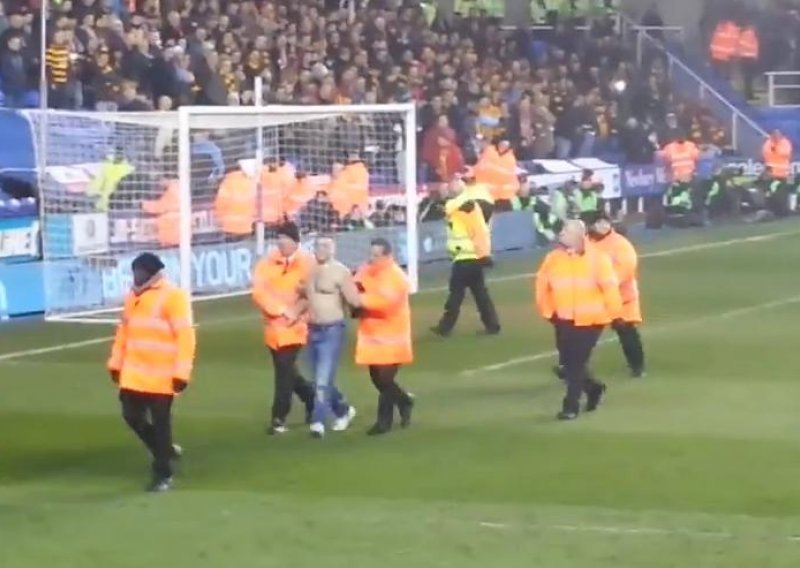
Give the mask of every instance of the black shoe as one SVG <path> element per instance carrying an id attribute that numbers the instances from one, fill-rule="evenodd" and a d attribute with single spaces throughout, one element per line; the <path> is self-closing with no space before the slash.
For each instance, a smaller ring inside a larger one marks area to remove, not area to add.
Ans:
<path id="1" fill-rule="evenodd" d="M 561 381 L 565 380 L 566 375 L 564 366 L 560 365 L 559 365 L 552 367 L 552 372 L 556 375 L 558 379 L 563 380 Z"/>
<path id="2" fill-rule="evenodd" d="M 166 478 L 157 478 L 152 481 L 150 485 L 148 485 L 147 490 L 149 492 L 157 493 L 169 491 L 172 487 L 173 480 L 171 476 Z"/>
<path id="3" fill-rule="evenodd" d="M 438 327 L 438 326 L 434 326 L 430 328 L 430 330 L 433 334 L 443 338 L 446 338 L 450 336 L 451 332 L 449 331 L 445 331 Z"/>
<path id="4" fill-rule="evenodd" d="M 606 391 L 606 385 L 602 384 L 598 388 L 589 394 L 587 398 L 586 411 L 591 412 L 597 409 Z"/>
<path id="5" fill-rule="evenodd" d="M 375 423 L 367 432 L 367 436 L 374 436 L 387 434 L 391 431 L 391 427 L 384 425 L 380 423 Z"/>
<path id="6" fill-rule="evenodd" d="M 413 395 L 409 394 L 407 400 L 403 402 L 398 405 L 398 410 L 400 417 L 400 424 L 401 428 L 407 428 L 411 423 L 411 418 L 413 409 L 415 405 L 415 399 Z"/>
<path id="7" fill-rule="evenodd" d="M 268 434 L 272 436 L 288 433 L 288 428 L 283 420 L 275 419 L 271 424 L 268 429 Z"/>
<path id="8" fill-rule="evenodd" d="M 578 412 L 574 412 L 560 411 L 556 416 L 557 420 L 562 421 L 569 421 L 574 420 L 578 418 Z"/>
<path id="9" fill-rule="evenodd" d="M 644 369 L 642 368 L 638 368 L 640 369 L 631 369 L 631 377 L 634 378 L 642 378 L 646 377 L 646 373 Z"/>
<path id="10" fill-rule="evenodd" d="M 490 336 L 499 335 L 501 331 L 501 327 L 496 327 L 498 328 L 489 328 L 481 330 L 478 331 L 478 335 L 485 336 Z"/>

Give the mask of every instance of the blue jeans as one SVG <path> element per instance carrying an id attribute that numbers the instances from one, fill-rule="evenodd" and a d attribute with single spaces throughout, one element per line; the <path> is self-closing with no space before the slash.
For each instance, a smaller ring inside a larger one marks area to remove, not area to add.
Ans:
<path id="1" fill-rule="evenodd" d="M 343 395 L 336 387 L 336 375 L 345 338 L 345 322 L 341 321 L 332 324 L 324 325 L 310 325 L 308 351 L 315 390 L 315 399 L 312 419 L 314 423 L 325 423 L 331 412 L 338 418 L 347 414 L 349 406 Z"/>

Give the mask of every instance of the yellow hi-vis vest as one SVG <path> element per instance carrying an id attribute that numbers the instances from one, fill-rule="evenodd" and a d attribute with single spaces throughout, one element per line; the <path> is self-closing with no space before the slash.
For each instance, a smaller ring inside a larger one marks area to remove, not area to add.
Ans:
<path id="1" fill-rule="evenodd" d="M 446 204 L 447 218 L 447 248 L 453 262 L 468 260 L 475 260 L 491 256 L 491 234 L 478 205 L 470 212 L 466 212 L 448 206 L 450 201 Z"/>

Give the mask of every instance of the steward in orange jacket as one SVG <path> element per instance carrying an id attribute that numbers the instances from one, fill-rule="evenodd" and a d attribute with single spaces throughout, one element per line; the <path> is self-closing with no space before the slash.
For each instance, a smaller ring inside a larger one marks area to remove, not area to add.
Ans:
<path id="1" fill-rule="evenodd" d="M 160 245 L 165 248 L 178 246 L 180 242 L 180 193 L 178 180 L 164 180 L 164 191 L 158 199 L 152 200 L 146 200 L 142 202 L 142 208 L 144 212 L 155 216 L 157 236 Z"/>
<path id="2" fill-rule="evenodd" d="M 278 241 L 276 249 L 258 262 L 254 270 L 252 298 L 264 317 L 264 339 L 272 357 L 275 378 L 271 422 L 268 430 L 270 434 L 281 434 L 287 432 L 286 420 L 291 409 L 292 393 L 296 394 L 306 406 L 306 421 L 311 415 L 315 393 L 312 386 L 300 373 L 297 367 L 297 358 L 300 351 L 307 342 L 308 328 L 304 314 L 306 306 L 302 293 L 313 265 L 312 259 L 299 248 L 300 237 L 298 227 L 292 223 L 286 223 L 278 229 Z"/>
<path id="3" fill-rule="evenodd" d="M 692 182 L 700 155 L 698 147 L 692 142 L 683 138 L 681 138 L 666 145 L 661 152 L 662 156 L 666 159 L 670 167 L 671 175 L 671 182 L 674 184 L 678 183 L 687 184 Z"/>
<path id="4" fill-rule="evenodd" d="M 386 239 L 378 238 L 371 242 L 369 262 L 360 268 L 355 277 L 355 281 L 360 293 L 362 307 L 355 311 L 359 318 L 355 358 L 356 364 L 368 366 L 370 377 L 379 394 L 377 420 L 367 433 L 371 435 L 379 435 L 389 432 L 392 428 L 395 407 L 397 407 L 403 429 L 409 425 L 414 402 L 413 396 L 402 389 L 395 380 L 400 366 L 413 362 L 411 315 L 409 298 L 410 288 L 405 274 L 392 257 L 391 245 Z"/>
<path id="5" fill-rule="evenodd" d="M 226 174 L 222 180 L 214 202 L 214 209 L 216 222 L 221 231 L 229 235 L 242 236 L 253 234 L 253 226 L 256 215 L 256 189 L 254 180 L 240 169 L 236 168 Z"/>
<path id="6" fill-rule="evenodd" d="M 583 392 L 587 395 L 586 411 L 593 411 L 598 407 L 606 388 L 591 375 L 588 364 L 592 351 L 605 326 L 612 322 L 617 323 L 622 307 L 618 281 L 609 257 L 591 245 L 587 245 L 585 224 L 577 220 L 566 221 L 559 235 L 559 245 L 544 258 L 535 278 L 535 297 L 538 310 L 542 317 L 554 325 L 559 360 L 563 362 L 566 387 L 566 393 L 561 410 L 556 417 L 560 420 L 571 420 L 577 418 L 580 411 L 580 399 Z"/>
<path id="7" fill-rule="evenodd" d="M 164 265 L 158 257 L 151 253 L 143 253 L 132 262 L 134 288 L 126 297 L 121 321 L 117 329 L 107 366 L 113 382 L 119 386 L 123 418 L 153 455 L 153 479 L 148 489 L 152 491 L 165 491 L 171 488 L 173 471 L 171 462 L 183 453 L 180 447 L 172 443 L 171 412 L 173 397 L 184 390 L 190 381 L 196 346 L 196 340 L 189 297 L 184 291 L 168 283 L 162 275 Z"/>
<path id="8" fill-rule="evenodd" d="M 487 185 L 494 200 L 496 211 L 508 211 L 512 210 L 511 202 L 517 194 L 520 186 L 516 158 L 509 142 L 504 139 L 495 144 L 488 146 L 482 153 L 475 167 L 476 178 L 478 183 Z"/>
<path id="9" fill-rule="evenodd" d="M 274 226 L 281 223 L 285 215 L 284 204 L 285 198 L 294 186 L 295 180 L 292 166 L 276 159 L 271 159 L 261 172 L 260 179 L 260 196 L 256 195 L 256 204 L 260 203 L 260 213 L 261 219 L 265 224 Z"/>
<path id="10" fill-rule="evenodd" d="M 619 282 L 622 305 L 619 321 L 612 325 L 618 336 L 628 366 L 633 377 L 638 378 L 644 376 L 644 355 L 641 337 L 637 327 L 642 321 L 638 283 L 638 255 L 632 243 L 625 237 L 615 231 L 607 214 L 603 211 L 596 218 L 590 228 L 590 236 L 593 246 L 606 254 L 610 258 Z"/>
<path id="11" fill-rule="evenodd" d="M 785 182 L 791 173 L 791 161 L 793 153 L 793 149 L 791 141 L 780 132 L 782 131 L 776 129 L 770 135 L 763 145 L 762 150 L 763 159 L 766 167 L 770 169 L 773 177 Z"/>

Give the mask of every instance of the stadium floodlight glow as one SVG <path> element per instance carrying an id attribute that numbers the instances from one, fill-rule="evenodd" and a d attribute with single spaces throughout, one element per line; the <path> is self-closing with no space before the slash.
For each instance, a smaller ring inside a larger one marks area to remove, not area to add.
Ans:
<path id="1" fill-rule="evenodd" d="M 135 113 L 26 111 L 37 141 L 37 164 L 41 174 L 42 228 L 46 306 L 45 316 L 48 321 L 115 322 L 130 284 L 130 261 L 140 252 L 151 251 L 163 257 L 170 279 L 191 293 L 194 301 L 249 294 L 251 265 L 270 246 L 275 223 L 258 219 L 252 233 L 234 235 L 221 231 L 214 206 L 219 186 L 233 172 L 248 184 L 257 201 L 256 212 L 267 208 L 273 216 L 285 214 L 300 224 L 304 246 L 310 246 L 316 233 L 331 233 L 337 241 L 337 257 L 354 268 L 367 258 L 370 240 L 378 235 L 390 239 L 415 291 L 418 281 L 416 146 L 415 108 L 413 104 L 375 105 L 223 107 L 182 107 L 176 112 Z M 262 185 L 263 164 L 282 158 L 292 169 L 304 171 L 311 197 L 329 189 L 334 166 L 356 152 L 371 172 L 365 216 L 373 215 L 373 223 L 326 226 L 314 209 L 302 205 L 286 211 L 286 199 Z"/>

